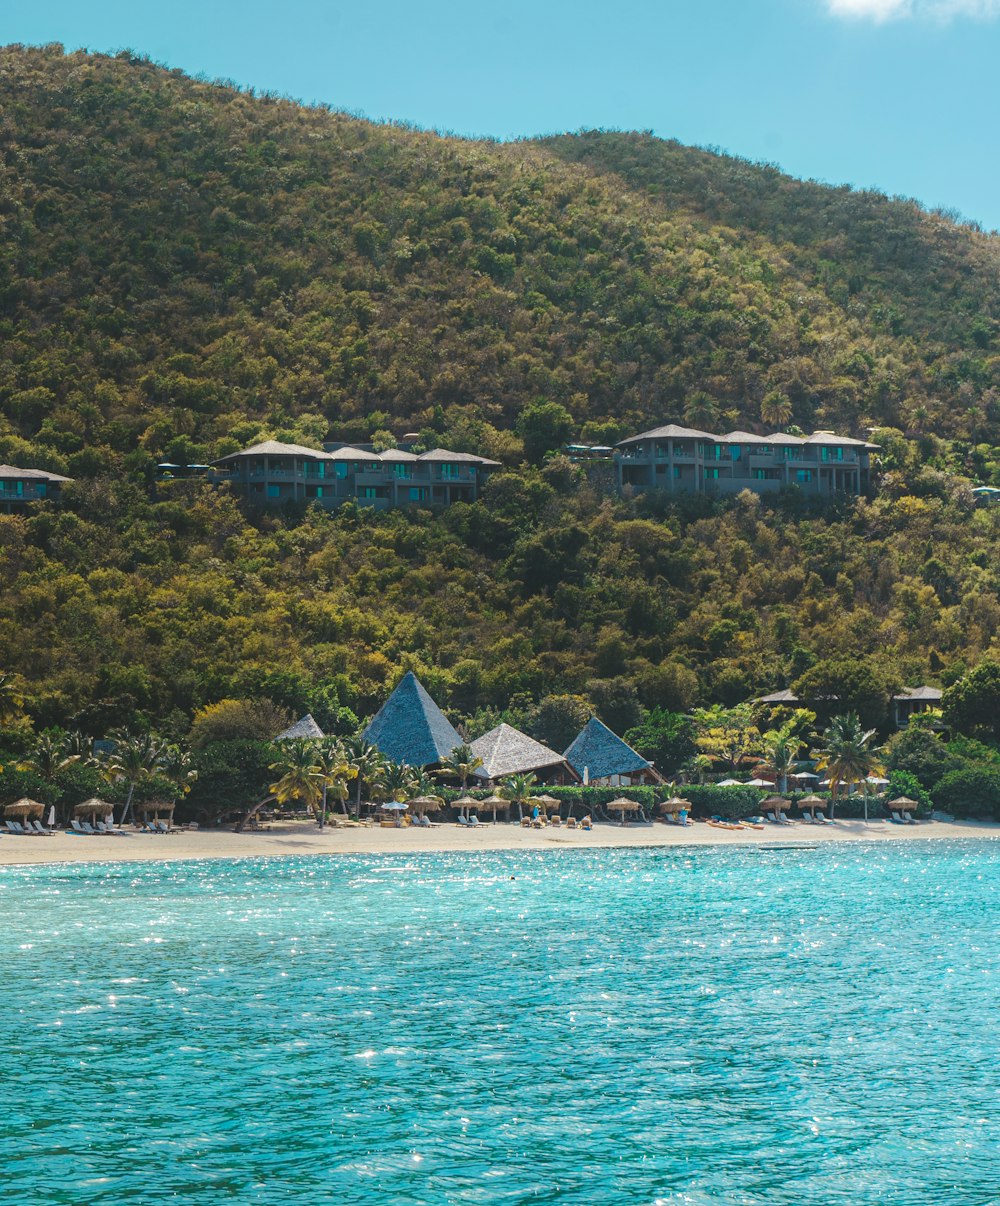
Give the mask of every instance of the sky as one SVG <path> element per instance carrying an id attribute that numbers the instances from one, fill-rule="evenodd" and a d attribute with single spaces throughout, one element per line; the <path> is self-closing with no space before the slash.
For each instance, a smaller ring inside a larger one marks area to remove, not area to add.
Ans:
<path id="1" fill-rule="evenodd" d="M 652 130 L 657 135 L 777 164 L 792 175 L 912 197 L 1000 231 L 1000 0 L 593 0 L 360 0 L 80 0 L 0 0 L 0 44 L 62 42 L 66 48 L 108 51 L 129 47 L 166 65 L 363 114 L 463 134 L 505 138 L 597 127 Z"/>

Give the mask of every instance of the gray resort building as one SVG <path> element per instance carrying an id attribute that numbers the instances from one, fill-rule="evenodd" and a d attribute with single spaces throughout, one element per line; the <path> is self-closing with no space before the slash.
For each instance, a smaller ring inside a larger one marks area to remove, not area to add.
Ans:
<path id="1" fill-rule="evenodd" d="M 327 450 L 277 442 L 272 439 L 216 460 L 211 481 L 230 484 L 243 499 L 260 506 L 279 505 L 286 502 L 317 502 L 330 509 L 350 501 L 379 510 L 406 505 L 447 506 L 459 501 L 472 502 L 478 498 L 488 475 L 500 463 L 479 456 L 436 449 L 418 454 L 399 448 L 377 453 L 363 447 L 344 445 Z"/>
<path id="2" fill-rule="evenodd" d="M 787 486 L 797 486 L 809 495 L 865 494 L 870 484 L 870 453 L 878 447 L 864 441 L 820 431 L 804 438 L 781 433 L 764 436 L 738 431 L 722 436 L 671 424 L 625 439 L 616 446 L 615 459 L 618 489 L 636 492 L 658 490 L 675 493 L 707 493 L 734 494 L 746 488 L 759 493 L 774 493 Z"/>
<path id="3" fill-rule="evenodd" d="M 25 469 L 7 465 L 0 465 L 0 511 L 8 513 L 21 508 L 32 502 L 58 497 L 63 484 L 72 480 L 60 475 L 36 469 Z"/>

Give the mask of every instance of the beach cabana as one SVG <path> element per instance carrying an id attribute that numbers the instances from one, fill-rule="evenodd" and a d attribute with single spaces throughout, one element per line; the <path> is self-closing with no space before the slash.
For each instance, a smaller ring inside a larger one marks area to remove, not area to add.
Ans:
<path id="1" fill-rule="evenodd" d="M 446 760 L 463 740 L 412 672 L 408 671 L 363 733 L 363 739 L 377 748 L 383 756 L 394 762 L 415 767 L 437 766 Z M 480 769 L 475 775 L 485 778 Z"/>
<path id="2" fill-rule="evenodd" d="M 323 738 L 325 734 L 312 715 L 308 713 L 277 735 L 273 740 L 277 742 L 297 740 L 306 740 Z"/>
<path id="3" fill-rule="evenodd" d="M 591 718 L 565 752 L 564 758 L 584 783 L 614 786 L 627 786 L 645 783 L 663 783 L 662 778 L 651 763 L 640 755 L 596 717 Z"/>
<path id="4" fill-rule="evenodd" d="M 555 782 L 578 781 L 579 777 L 562 755 L 507 724 L 503 723 L 470 743 L 475 756 L 481 759 L 483 763 L 480 774 L 494 781 L 509 775 L 534 773 L 540 781 Z"/>
<path id="5" fill-rule="evenodd" d="M 497 813 L 498 809 L 506 810 L 510 808 L 510 802 L 495 792 L 480 802 L 480 808 L 492 807 L 493 821 L 495 825 L 497 818 Z"/>
<path id="6" fill-rule="evenodd" d="M 815 794 L 810 794 L 800 799 L 797 806 L 804 812 L 808 811 L 813 822 L 816 822 L 816 815 L 817 811 L 823 812 L 829 805 L 829 801 Z"/>
<path id="7" fill-rule="evenodd" d="M 175 803 L 167 801 L 150 801 L 135 805 L 136 818 L 146 822 L 164 820 L 168 827 L 172 826 L 175 809 Z"/>
<path id="8" fill-rule="evenodd" d="M 690 801 L 678 796 L 673 796 L 659 803 L 657 808 L 671 818 L 674 823 L 681 823 L 680 814 L 683 811 L 690 813 L 692 806 Z"/>
<path id="9" fill-rule="evenodd" d="M 765 815 L 769 815 L 774 821 L 787 823 L 788 819 L 784 812 L 789 803 L 786 797 L 779 795 L 770 795 L 763 799 L 761 803 L 761 807 L 764 811 Z"/>

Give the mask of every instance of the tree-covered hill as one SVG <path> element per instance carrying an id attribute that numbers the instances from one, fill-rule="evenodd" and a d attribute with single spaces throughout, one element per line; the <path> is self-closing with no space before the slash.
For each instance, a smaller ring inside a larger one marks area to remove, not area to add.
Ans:
<path id="1" fill-rule="evenodd" d="M 565 405 L 581 428 L 611 420 L 630 428 L 682 414 L 692 395 L 708 393 L 720 424 L 753 423 L 767 394 L 785 393 L 801 426 L 852 430 L 882 424 L 1000 443 L 1000 241 L 904 203 L 792 181 L 773 170 L 640 136 L 599 134 L 503 145 L 439 137 L 193 80 L 128 54 L 112 58 L 13 47 L 0 55 L 0 459 L 84 475 L 109 468 L 137 446 L 156 457 L 210 457 L 266 432 L 306 438 L 433 425 L 445 441 L 509 455 L 516 450 L 507 433 L 526 401 L 542 395 Z"/>
<path id="2" fill-rule="evenodd" d="M 60 504 L 0 518 L 0 660 L 36 728 L 63 724 L 96 736 L 117 725 L 152 725 L 183 737 L 196 709 L 223 699 L 264 700 L 342 729 L 373 711 L 405 668 L 413 668 L 471 736 L 504 715 L 514 723 L 594 709 L 623 730 L 657 710 L 726 703 L 800 680 L 869 699 L 905 682 L 950 681 L 1000 646 L 1000 510 L 973 506 L 965 473 L 1000 483 L 1000 242 L 909 204 L 794 182 L 771 170 L 635 135 L 589 135 L 504 145 L 439 137 L 194 80 L 134 56 L 69 55 L 54 47 L 0 53 L 0 461 L 73 476 Z M 627 501 L 611 497 L 564 458 L 524 466 L 516 421 L 540 397 L 567 409 L 580 435 L 603 439 L 695 410 L 725 425 L 752 425 L 774 394 L 785 395 L 802 427 L 879 428 L 884 474 L 878 498 L 811 506 L 798 497 Z M 226 493 L 194 481 L 155 482 L 156 461 L 201 462 L 266 436 L 312 442 L 361 436 L 423 428 L 441 444 L 493 454 L 506 462 L 479 502 L 443 511 L 244 514 Z"/>

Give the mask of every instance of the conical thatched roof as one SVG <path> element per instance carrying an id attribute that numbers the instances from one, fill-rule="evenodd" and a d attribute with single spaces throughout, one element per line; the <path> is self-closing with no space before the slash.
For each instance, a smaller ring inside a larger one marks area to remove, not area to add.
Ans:
<path id="1" fill-rule="evenodd" d="M 660 803 L 659 807 L 668 810 L 674 810 L 682 808 L 690 808 L 692 803 L 688 800 L 677 796 L 674 796 Z"/>
<path id="2" fill-rule="evenodd" d="M 423 811 L 440 811 L 444 802 L 442 798 L 435 796 L 430 795 L 415 797 L 407 802 L 412 810 Z"/>
<path id="3" fill-rule="evenodd" d="M 275 741 L 298 740 L 320 738 L 326 736 L 311 714 L 307 714 L 276 736 Z"/>
<path id="4" fill-rule="evenodd" d="M 172 817 L 175 811 L 175 803 L 168 801 L 150 801 L 135 805 L 135 810 L 137 814 L 147 817 L 151 815 L 159 817 L 161 813 L 166 815 Z"/>
<path id="5" fill-rule="evenodd" d="M 825 805 L 829 802 L 827 800 L 815 794 L 810 794 L 800 799 L 798 804 L 811 806 L 820 805 Z"/>
<path id="6" fill-rule="evenodd" d="M 460 736 L 412 672 L 406 673 L 386 702 L 363 732 L 364 740 L 376 746 L 383 755 L 394 762 L 419 767 L 440 763 L 448 758 L 455 748 L 463 744 Z"/>
<path id="7" fill-rule="evenodd" d="M 788 804 L 789 802 L 787 798 L 779 795 L 770 795 L 761 802 L 761 806 L 782 807 Z"/>
<path id="8" fill-rule="evenodd" d="M 900 796 L 888 802 L 890 807 L 905 808 L 919 807 L 918 802 L 909 798 L 904 796 Z"/>
<path id="9" fill-rule="evenodd" d="M 586 770 L 590 782 L 616 775 L 625 775 L 652 769 L 652 764 L 641 756 L 597 718 L 592 717 L 564 754 L 565 759 L 581 778 Z"/>
<path id="10" fill-rule="evenodd" d="M 494 779 L 511 774 L 535 772 L 564 765 L 565 760 L 562 755 L 507 724 L 502 723 L 471 743 L 472 750 L 483 762 L 482 771 L 488 778 Z"/>

